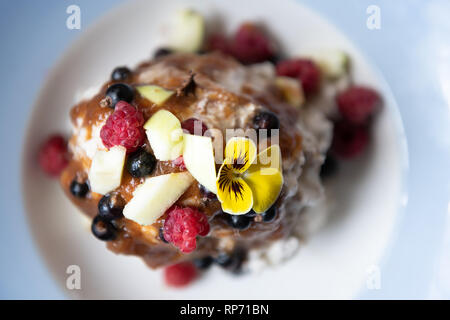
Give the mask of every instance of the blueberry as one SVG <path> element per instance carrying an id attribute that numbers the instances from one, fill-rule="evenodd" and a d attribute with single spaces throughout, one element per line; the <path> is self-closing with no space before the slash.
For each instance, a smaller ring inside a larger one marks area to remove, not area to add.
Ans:
<path id="1" fill-rule="evenodd" d="M 233 261 L 232 257 L 230 254 L 226 253 L 220 253 L 214 260 L 215 263 L 220 266 L 224 268 L 226 268 L 232 265 Z"/>
<path id="2" fill-rule="evenodd" d="M 234 273 L 239 273 L 242 269 L 242 265 L 246 258 L 246 251 L 240 248 L 236 248 L 231 254 L 225 253 L 220 253 L 214 260 L 215 263 L 224 268 Z"/>
<path id="3" fill-rule="evenodd" d="M 324 179 L 329 177 L 336 173 L 336 172 L 338 168 L 338 164 L 336 160 L 333 156 L 329 155 L 327 155 L 325 160 L 321 167 L 320 172 L 320 176 Z"/>
<path id="4" fill-rule="evenodd" d="M 270 222 L 274 220 L 277 214 L 277 210 L 274 204 L 273 206 L 266 211 L 267 212 L 262 213 L 262 218 L 263 222 Z"/>
<path id="5" fill-rule="evenodd" d="M 111 221 L 123 217 L 123 210 L 124 206 L 123 201 L 119 196 L 115 196 L 111 194 L 105 194 L 100 200 L 98 204 L 98 216 L 107 221 Z"/>
<path id="6" fill-rule="evenodd" d="M 229 225 L 234 228 L 242 231 L 248 229 L 250 226 L 253 219 L 252 218 L 245 215 L 236 215 L 226 214 L 226 220 Z"/>
<path id="7" fill-rule="evenodd" d="M 204 198 L 208 199 L 209 200 L 213 200 L 217 199 L 217 198 L 216 194 L 213 193 L 206 189 L 203 185 L 199 184 L 198 184 L 200 191 Z"/>
<path id="8" fill-rule="evenodd" d="M 81 183 L 76 180 L 78 179 L 75 179 L 71 182 L 70 187 L 70 191 L 72 194 L 74 196 L 78 198 L 84 198 L 87 194 L 89 191 L 89 186 L 87 182 Z"/>
<path id="9" fill-rule="evenodd" d="M 101 216 L 97 215 L 93 220 L 91 227 L 91 230 L 94 235 L 94 236 L 103 241 L 108 241 L 113 240 L 117 237 L 118 231 L 114 225 L 111 222 L 104 220 Z"/>
<path id="10" fill-rule="evenodd" d="M 251 210 L 247 213 L 244 215 L 250 218 L 252 218 L 258 215 L 253 209 Z"/>
<path id="11" fill-rule="evenodd" d="M 165 243 L 169 243 L 164 237 L 164 229 L 162 226 L 159 230 L 159 237 L 161 241 Z"/>
<path id="12" fill-rule="evenodd" d="M 154 58 L 158 58 L 161 57 L 166 56 L 172 53 L 172 50 L 168 48 L 160 48 L 156 50 L 154 54 Z"/>
<path id="13" fill-rule="evenodd" d="M 283 61 L 283 58 L 279 55 L 274 55 L 272 56 L 267 60 L 271 63 L 276 66 L 282 59 Z"/>
<path id="14" fill-rule="evenodd" d="M 134 97 L 134 90 L 130 85 L 123 83 L 118 83 L 112 85 L 108 88 L 105 95 L 111 99 L 111 108 L 115 108 L 116 103 L 120 101 L 124 101 L 128 103 L 131 103 Z"/>
<path id="15" fill-rule="evenodd" d="M 126 79 L 131 75 L 131 71 L 129 68 L 122 66 L 123 67 L 118 67 L 114 69 L 111 75 L 111 80 L 116 81 L 122 81 Z"/>
<path id="16" fill-rule="evenodd" d="M 255 130 L 266 129 L 267 131 L 267 136 L 270 137 L 271 135 L 271 130 L 278 129 L 280 128 L 280 123 L 278 117 L 273 113 L 269 111 L 262 111 L 255 115 L 253 119 L 253 126 Z"/>
<path id="17" fill-rule="evenodd" d="M 137 178 L 144 177 L 151 174 L 154 170 L 156 165 L 156 159 L 154 155 L 145 151 L 144 149 L 140 149 L 135 152 L 129 155 L 126 163 L 126 167 L 131 176 Z"/>
<path id="18" fill-rule="evenodd" d="M 210 256 L 205 256 L 207 257 L 199 258 L 195 259 L 192 261 L 196 268 L 200 270 L 205 270 L 209 268 L 212 264 L 214 261 L 214 259 Z"/>

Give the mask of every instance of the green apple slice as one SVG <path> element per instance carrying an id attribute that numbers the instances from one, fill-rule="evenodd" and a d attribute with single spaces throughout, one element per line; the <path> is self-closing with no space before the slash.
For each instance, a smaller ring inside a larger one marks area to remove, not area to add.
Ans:
<path id="1" fill-rule="evenodd" d="M 167 110 L 159 110 L 145 123 L 144 128 L 146 131 L 147 136 L 156 158 L 162 161 L 174 160 L 182 154 L 183 144 L 183 131 L 181 127 L 181 124 L 177 117 Z"/>
<path id="2" fill-rule="evenodd" d="M 122 174 L 126 156 L 126 149 L 122 146 L 114 146 L 108 151 L 98 150 L 94 156 L 91 165 L 88 176 L 91 190 L 96 193 L 105 194 L 119 187 L 121 183 Z"/>
<path id="3" fill-rule="evenodd" d="M 124 216 L 127 218 L 135 221 L 142 225 L 150 225 L 156 222 L 158 218 L 162 216 L 169 207 L 178 200 L 178 199 L 188 188 L 194 180 L 189 172 L 181 172 L 179 173 L 173 173 L 147 178 L 144 183 L 138 186 L 133 193 L 133 197 L 125 206 L 123 212 Z"/>
<path id="4" fill-rule="evenodd" d="M 188 134 L 184 134 L 184 139 L 183 158 L 186 168 L 197 181 L 204 186 L 211 192 L 217 194 L 216 181 L 216 175 L 214 154 L 212 140 L 210 137 L 199 136 Z"/>
<path id="5" fill-rule="evenodd" d="M 204 19 L 202 15 L 194 11 L 189 9 L 185 9 L 178 12 L 173 27 L 171 41 L 171 47 L 175 50 L 181 52 L 196 52 L 200 50 L 203 44 L 205 33 L 205 23 Z"/>
<path id="6" fill-rule="evenodd" d="M 136 89 L 143 97 L 158 105 L 161 105 L 167 100 L 174 94 L 174 91 L 168 90 L 156 85 L 143 85 L 141 86 L 137 86 Z"/>

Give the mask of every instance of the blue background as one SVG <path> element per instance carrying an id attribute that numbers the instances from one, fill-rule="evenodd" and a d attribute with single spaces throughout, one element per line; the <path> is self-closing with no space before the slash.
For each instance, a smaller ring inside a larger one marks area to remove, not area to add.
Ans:
<path id="1" fill-rule="evenodd" d="M 448 285 L 437 271 L 441 265 L 442 252 L 450 250 L 450 244 L 443 241 L 448 216 L 450 169 L 450 126 L 449 105 L 444 96 L 450 97 L 450 88 L 444 89 L 445 80 L 450 81 L 450 74 L 444 74 L 450 60 L 450 27 L 447 21 L 450 14 L 450 5 L 448 1 L 432 1 L 404 0 L 400 1 L 354 0 L 329 1 L 325 0 L 305 0 L 301 2 L 324 16 L 344 32 L 381 72 L 391 88 L 398 103 L 407 138 L 410 167 L 406 177 L 409 200 L 404 216 L 396 231 L 396 240 L 382 262 L 382 290 L 361 291 L 360 298 L 425 298 L 430 296 L 430 289 L 436 282 L 445 287 L 436 296 L 450 298 Z M 0 53 L 1 86 L 0 133 L 2 152 L 0 203 L 2 218 L 0 225 L 0 298 L 64 298 L 62 292 L 53 281 L 37 253 L 30 237 L 22 204 L 20 182 L 21 149 L 27 117 L 43 81 L 52 65 L 76 37 L 97 18 L 122 1 L 117 0 L 25 1 L 1 1 L 0 8 L 3 16 L 0 20 L 0 30 L 2 42 Z M 82 30 L 68 30 L 65 26 L 67 17 L 66 8 L 74 3 L 81 7 Z M 381 30 L 370 30 L 362 27 L 367 19 L 366 8 L 373 3 L 381 8 Z"/>

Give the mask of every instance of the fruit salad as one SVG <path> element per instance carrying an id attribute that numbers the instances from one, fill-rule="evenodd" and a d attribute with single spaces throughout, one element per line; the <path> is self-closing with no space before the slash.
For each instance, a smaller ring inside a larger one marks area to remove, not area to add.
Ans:
<path id="1" fill-rule="evenodd" d="M 155 52 L 153 59 L 144 62 L 133 68 L 119 66 L 113 70 L 108 81 L 91 97 L 78 102 L 71 111 L 72 134 L 67 142 L 61 135 L 53 135 L 43 145 L 39 154 L 39 161 L 43 170 L 51 176 L 59 176 L 62 187 L 74 204 L 92 220 L 92 235 L 106 243 L 108 249 L 116 253 L 139 256 L 151 268 L 167 267 L 165 277 L 168 284 L 179 287 L 191 282 L 200 272 L 215 264 L 234 273 L 242 273 L 258 263 L 274 264 L 292 255 L 307 234 L 309 221 L 305 217 L 306 213 L 324 198 L 322 179 L 336 171 L 336 162 L 361 155 L 370 140 L 370 123 L 381 102 L 378 93 L 370 88 L 353 84 L 348 69 L 350 58 L 340 50 L 318 50 L 313 54 L 285 57 L 258 24 L 244 22 L 233 35 L 209 34 L 202 16 L 190 9 L 179 13 L 171 43 Z"/>

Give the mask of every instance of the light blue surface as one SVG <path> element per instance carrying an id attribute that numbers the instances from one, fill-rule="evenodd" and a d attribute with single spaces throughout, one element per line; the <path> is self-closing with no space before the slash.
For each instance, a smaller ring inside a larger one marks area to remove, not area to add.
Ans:
<path id="1" fill-rule="evenodd" d="M 381 272 L 381 290 L 361 290 L 360 298 L 428 298 L 433 287 L 433 297 L 449 297 L 449 281 L 450 269 L 444 274 L 437 272 L 442 266 L 442 252 L 450 250 L 450 246 L 443 241 L 445 232 L 450 232 L 447 225 L 450 188 L 450 100 L 450 25 L 447 21 L 450 14 L 450 3 L 444 0 L 440 1 L 315 0 L 300 1 L 316 10 L 343 31 L 382 73 L 397 100 L 406 134 L 409 153 L 409 170 L 406 176 L 408 200 L 405 212 L 396 230 L 395 239 L 383 260 Z M 62 292 L 53 281 L 37 253 L 31 240 L 21 202 L 20 179 L 21 148 L 26 120 L 42 82 L 54 62 L 83 30 L 111 7 L 123 1 L 112 0 L 48 1 L 1 1 L 0 9 L 4 17 L 0 20 L 2 45 L 0 56 L 2 106 L 0 110 L 0 135 L 2 152 L 0 206 L 3 217 L 0 227 L 0 298 L 64 298 Z M 82 10 L 82 31 L 69 31 L 65 25 L 67 5 L 76 3 Z M 366 8 L 373 3 L 381 8 L 381 30 L 366 29 Z"/>

